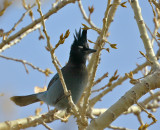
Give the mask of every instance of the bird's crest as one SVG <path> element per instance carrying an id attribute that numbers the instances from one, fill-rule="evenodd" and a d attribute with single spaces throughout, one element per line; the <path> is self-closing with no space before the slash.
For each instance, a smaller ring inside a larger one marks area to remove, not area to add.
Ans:
<path id="1" fill-rule="evenodd" d="M 72 45 L 73 46 L 82 46 L 88 48 L 90 47 L 88 47 L 87 38 L 87 30 L 83 30 L 81 33 L 81 29 L 80 27 L 79 32 L 75 31 L 76 33 L 74 36 L 74 41 Z"/>

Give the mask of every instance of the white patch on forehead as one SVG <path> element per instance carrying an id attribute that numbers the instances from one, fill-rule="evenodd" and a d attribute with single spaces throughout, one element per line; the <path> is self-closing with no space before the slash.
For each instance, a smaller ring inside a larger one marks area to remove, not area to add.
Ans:
<path id="1" fill-rule="evenodd" d="M 83 49 L 83 46 L 78 46 L 78 48 Z"/>

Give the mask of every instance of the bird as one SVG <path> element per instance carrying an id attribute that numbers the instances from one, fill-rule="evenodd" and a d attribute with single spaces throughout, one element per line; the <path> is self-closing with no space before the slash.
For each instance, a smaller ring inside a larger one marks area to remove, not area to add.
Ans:
<path id="1" fill-rule="evenodd" d="M 88 74 L 86 64 L 87 59 L 89 55 L 90 54 L 96 52 L 96 50 L 94 49 L 89 48 L 89 46 L 87 42 L 87 30 L 82 30 L 80 27 L 79 32 L 75 31 L 74 40 L 71 46 L 70 52 L 69 59 L 66 65 L 61 69 L 63 76 L 64 80 L 68 90 L 70 90 L 73 101 L 76 105 L 79 100 L 88 82 Z M 21 106 L 27 106 L 27 105 L 41 101 L 45 102 L 47 105 L 52 106 L 59 110 L 62 110 L 70 108 L 69 101 L 68 103 L 68 98 L 64 93 L 63 87 L 59 78 L 58 72 L 51 80 L 48 85 L 48 87 L 46 91 L 34 94 L 23 96 L 14 96 L 10 98 L 16 105 Z"/>

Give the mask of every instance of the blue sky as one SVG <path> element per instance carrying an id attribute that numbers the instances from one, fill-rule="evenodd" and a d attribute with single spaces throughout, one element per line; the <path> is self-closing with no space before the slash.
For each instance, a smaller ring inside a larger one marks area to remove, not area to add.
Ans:
<path id="1" fill-rule="evenodd" d="M 42 87 L 48 83 L 52 77 L 56 72 L 55 68 L 51 61 L 50 53 L 46 51 L 45 47 L 46 45 L 46 40 L 38 40 L 39 34 L 38 29 L 25 37 L 21 42 L 14 46 L 9 49 L 5 50 L 2 54 L 6 56 L 15 58 L 19 59 L 23 59 L 43 69 L 50 68 L 54 73 L 47 78 L 47 82 L 45 75 L 35 70 L 28 66 L 29 74 L 26 73 L 23 65 L 14 61 L 10 61 L 0 58 L 0 93 L 6 94 L 2 97 L 0 97 L 0 122 L 8 120 L 13 120 L 27 117 L 34 114 L 35 109 L 38 107 L 42 107 L 42 113 L 47 112 L 47 106 L 45 105 L 40 106 L 38 103 L 24 107 L 19 107 L 15 105 L 9 101 L 9 97 L 15 95 L 25 95 L 29 94 L 34 93 L 34 87 L 37 86 Z M 105 72 L 109 72 L 109 76 L 111 77 L 117 69 L 120 76 L 124 76 L 124 74 L 136 68 L 136 63 L 140 64 L 146 61 L 140 54 L 139 51 L 145 52 L 144 48 L 138 29 L 134 16 L 133 12 L 128 2 L 125 8 L 119 7 L 116 13 L 114 20 L 111 25 L 109 31 L 110 35 L 108 39 L 109 42 L 117 44 L 117 49 L 110 49 L 110 53 L 103 50 L 102 53 L 101 63 L 98 68 L 96 78 L 102 76 Z M 79 30 L 78 29 L 83 26 L 80 24 L 84 23 L 87 25 L 86 21 L 84 20 L 78 7 L 77 3 L 73 4 L 69 4 L 55 14 L 49 17 L 46 23 L 47 32 L 51 38 L 51 42 L 53 46 L 58 42 L 59 36 L 63 33 L 68 29 L 70 30 L 70 36 L 66 40 L 64 44 L 59 47 L 56 51 L 56 55 L 63 67 L 68 60 L 70 47 L 73 41 L 73 36 L 75 29 Z M 5 31 L 10 30 L 15 23 L 21 16 L 25 11 L 18 2 L 9 7 L 6 11 L 4 15 L 0 17 L 0 27 Z M 102 98 L 102 101 L 97 103 L 95 107 L 98 108 L 108 108 L 113 104 L 126 92 L 133 86 L 127 80 L 122 84 Z M 107 3 L 105 0 L 98 1 L 98 0 L 85 1 L 83 0 L 82 3 L 88 15 L 88 6 L 94 6 L 95 10 L 91 17 L 94 23 L 100 28 L 102 27 L 102 21 Z M 132 114 L 120 116 L 117 120 L 112 123 L 112 125 L 130 128 L 131 129 L 136 129 L 139 127 L 139 123 L 136 117 Z M 145 22 L 152 31 L 154 29 L 152 9 L 147 1 L 139 1 L 142 9 L 142 14 Z M 72 125 L 75 130 L 77 129 L 76 125 L 74 128 L 74 120 L 72 117 L 69 122 L 66 124 L 59 121 L 49 124 L 51 128 L 60 130 L 64 129 L 69 130 L 71 125 Z M 29 16 L 26 16 L 22 23 L 15 30 L 18 31 L 32 22 Z M 48 0 L 47 2 L 42 4 L 42 10 L 44 15 L 51 7 L 52 1 Z M 95 31 L 89 30 L 88 33 L 88 40 L 96 41 L 98 35 Z M 143 121 L 150 124 L 151 120 L 147 118 L 147 114 L 142 113 Z M 33 8 L 35 20 L 40 17 L 37 11 L 37 7 Z M 106 84 L 109 78 L 107 78 L 101 83 L 96 86 L 96 88 L 100 87 Z M 148 129 L 158 129 L 160 121 L 159 121 Z M 30 130 L 46 129 L 41 125 L 34 128 L 27 128 Z M 160 115 L 160 110 L 157 110 L 157 112 L 153 113 L 157 119 Z M 142 76 L 140 72 L 133 77 L 138 78 Z M 139 100 L 141 101 L 150 94 L 147 94 Z M 155 42 L 155 51 L 157 50 L 157 46 Z M 105 48 L 110 47 L 106 43 Z M 93 46 L 91 43 L 90 45 L 91 49 Z M 93 94 L 92 97 L 95 95 L 97 94 Z"/>

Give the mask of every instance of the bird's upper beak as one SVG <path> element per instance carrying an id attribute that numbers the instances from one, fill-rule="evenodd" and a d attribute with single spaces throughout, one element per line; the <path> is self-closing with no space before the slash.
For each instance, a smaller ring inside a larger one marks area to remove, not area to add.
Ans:
<path id="1" fill-rule="evenodd" d="M 88 54 L 96 52 L 98 50 L 92 49 L 88 48 L 90 49 L 87 49 L 86 51 Z"/>

